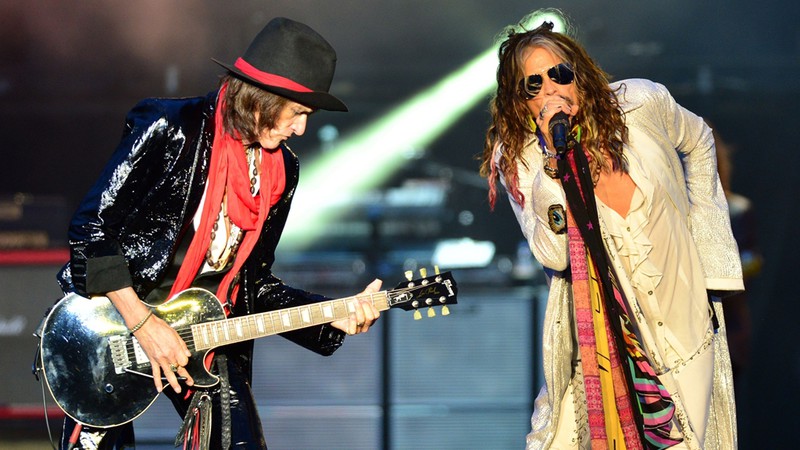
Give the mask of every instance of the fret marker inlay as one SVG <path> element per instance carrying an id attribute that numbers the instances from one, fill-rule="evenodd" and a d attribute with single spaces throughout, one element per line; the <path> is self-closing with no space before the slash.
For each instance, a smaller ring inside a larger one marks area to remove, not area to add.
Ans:
<path id="1" fill-rule="evenodd" d="M 257 320 L 257 328 L 260 333 L 264 333 L 265 332 L 265 328 L 263 320 L 263 317 L 259 316 L 258 316 L 256 320 Z"/>

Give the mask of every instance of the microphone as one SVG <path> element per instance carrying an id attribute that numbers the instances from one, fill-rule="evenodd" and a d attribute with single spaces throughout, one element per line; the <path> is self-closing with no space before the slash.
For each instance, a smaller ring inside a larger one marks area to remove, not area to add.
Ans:
<path id="1" fill-rule="evenodd" d="M 559 154 L 563 154 L 566 152 L 567 140 L 567 133 L 570 123 L 569 116 L 562 111 L 560 111 L 554 114 L 549 123 L 549 128 L 556 151 Z"/>

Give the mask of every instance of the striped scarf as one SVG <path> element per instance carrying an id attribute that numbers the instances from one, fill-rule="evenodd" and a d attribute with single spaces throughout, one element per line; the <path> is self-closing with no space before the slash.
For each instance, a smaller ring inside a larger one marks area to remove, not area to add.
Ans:
<path id="1" fill-rule="evenodd" d="M 579 347 L 582 360 L 592 449 L 662 449 L 670 447 L 683 440 L 670 438 L 675 407 L 669 394 L 656 375 L 634 331 L 634 325 L 630 319 L 627 300 L 619 288 L 602 241 L 588 160 L 579 142 L 571 138 L 569 151 L 558 157 L 558 166 L 569 209 L 567 219 L 573 295 Z"/>

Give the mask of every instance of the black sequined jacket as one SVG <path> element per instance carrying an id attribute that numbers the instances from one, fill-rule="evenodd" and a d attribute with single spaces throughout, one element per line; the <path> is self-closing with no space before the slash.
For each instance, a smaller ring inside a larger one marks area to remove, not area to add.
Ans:
<path id="1" fill-rule="evenodd" d="M 210 154 L 214 136 L 214 116 L 217 92 L 213 92 L 205 97 L 143 100 L 128 113 L 121 141 L 96 183 L 82 201 L 69 226 L 71 260 L 59 274 L 59 281 L 64 291 L 73 290 L 84 295 L 103 294 L 131 285 L 142 299 L 161 283 L 171 264 L 184 234 L 192 225 L 192 220 L 202 198 L 210 164 Z M 286 170 L 286 188 L 280 199 L 271 209 L 258 241 L 240 272 L 240 289 L 232 312 L 233 316 L 267 311 L 321 301 L 327 298 L 284 285 L 272 272 L 276 248 L 283 230 L 298 181 L 299 163 L 297 156 L 283 144 L 279 150 L 283 152 Z M 329 355 L 341 345 L 345 335 L 328 324 L 284 333 L 284 337 L 323 355 Z"/>

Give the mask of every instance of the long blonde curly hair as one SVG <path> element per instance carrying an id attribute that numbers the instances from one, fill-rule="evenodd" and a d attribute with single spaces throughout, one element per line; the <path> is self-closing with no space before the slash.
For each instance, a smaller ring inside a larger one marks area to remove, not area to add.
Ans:
<path id="1" fill-rule="evenodd" d="M 571 65 L 575 73 L 575 82 L 580 108 L 572 123 L 581 127 L 581 144 L 595 162 L 606 166 L 607 162 L 602 150 L 607 150 L 610 156 L 612 170 L 628 170 L 622 147 L 628 141 L 628 133 L 617 97 L 609 85 L 609 77 L 588 55 L 581 45 L 565 34 L 554 32 L 552 23 L 546 22 L 535 29 L 526 32 L 521 25 L 507 27 L 504 31 L 506 38 L 500 45 L 498 53 L 497 89 L 489 104 L 492 121 L 487 131 L 481 160 L 480 175 L 487 178 L 489 185 L 489 204 L 494 207 L 497 195 L 496 184 L 501 173 L 505 180 L 508 191 L 516 203 L 523 204 L 525 195 L 519 190 L 518 163 L 526 164 L 521 152 L 534 136 L 529 117 L 531 113 L 520 91 L 520 84 L 525 75 L 523 57 L 529 48 L 536 47 L 544 48 Z M 495 162 L 495 152 L 498 146 L 503 146 L 499 166 Z M 541 13 L 537 11 L 523 19 L 520 24 L 527 23 L 528 18 Z"/>

